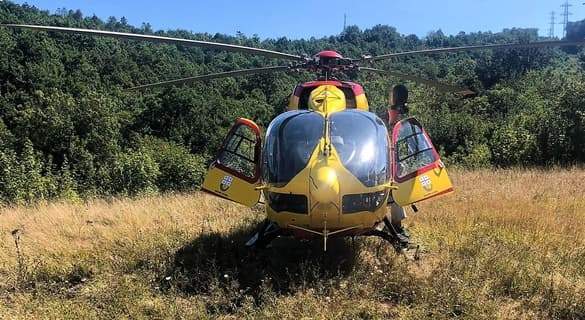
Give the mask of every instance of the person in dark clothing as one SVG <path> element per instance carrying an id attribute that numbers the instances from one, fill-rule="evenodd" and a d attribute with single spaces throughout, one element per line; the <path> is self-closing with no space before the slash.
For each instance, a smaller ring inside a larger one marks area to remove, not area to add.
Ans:
<path id="1" fill-rule="evenodd" d="M 390 140 L 392 138 L 392 131 L 396 123 L 405 118 L 408 114 L 408 106 L 407 102 L 408 98 L 408 89 L 403 85 L 395 85 L 389 93 L 389 108 L 383 109 L 378 115 L 386 124 L 389 131 Z M 408 231 L 402 226 L 402 220 L 406 218 L 405 210 L 396 203 L 391 195 L 388 202 L 390 206 L 390 216 L 391 225 L 394 230 L 390 230 L 396 235 L 402 246 L 407 247 L 410 242 Z M 395 162 L 395 159 L 390 160 Z"/>

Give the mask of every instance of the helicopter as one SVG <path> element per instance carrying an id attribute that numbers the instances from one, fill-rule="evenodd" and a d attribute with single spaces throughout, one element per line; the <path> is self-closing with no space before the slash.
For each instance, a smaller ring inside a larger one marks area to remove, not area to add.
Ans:
<path id="1" fill-rule="evenodd" d="M 291 236 L 298 239 L 322 239 L 325 252 L 328 238 L 350 236 L 377 236 L 387 240 L 399 251 L 399 240 L 390 220 L 389 204 L 394 203 L 401 207 L 411 206 L 416 211 L 416 203 L 446 195 L 454 191 L 447 170 L 429 136 L 419 121 L 407 115 L 407 94 L 394 96 L 395 107 L 386 111 L 402 119 L 393 124 L 371 112 L 364 89 L 359 83 L 339 79 L 338 75 L 350 72 L 369 72 L 424 84 L 440 91 L 466 96 L 474 93 L 465 88 L 398 72 L 371 67 L 375 62 L 416 55 L 445 53 L 487 49 L 533 48 L 584 45 L 585 40 L 557 41 L 480 45 L 420 50 L 390 53 L 376 56 L 364 55 L 359 58 L 347 58 L 333 50 L 325 50 L 311 56 L 294 54 L 230 44 L 150 35 L 53 26 L 2 24 L 3 27 L 51 32 L 60 32 L 185 46 L 242 53 L 289 61 L 288 64 L 215 73 L 137 86 L 129 89 L 140 90 L 172 85 L 180 85 L 219 78 L 304 70 L 318 74 L 316 80 L 298 84 L 292 92 L 286 110 L 271 121 L 263 134 L 259 126 L 250 119 L 238 118 L 228 133 L 217 155 L 210 165 L 202 186 L 203 191 L 249 207 L 264 203 L 266 218 L 245 246 L 263 248 L 278 236 Z"/>

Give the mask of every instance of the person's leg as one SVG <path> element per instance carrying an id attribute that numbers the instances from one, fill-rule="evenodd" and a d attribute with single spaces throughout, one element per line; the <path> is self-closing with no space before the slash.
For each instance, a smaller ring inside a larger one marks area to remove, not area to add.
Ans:
<path id="1" fill-rule="evenodd" d="M 406 245 L 410 242 L 408 233 L 402 225 L 401 221 L 406 218 L 406 214 L 404 208 L 400 207 L 397 203 L 393 202 L 390 206 L 391 216 L 391 223 L 393 230 L 402 244 Z"/>
<path id="2" fill-rule="evenodd" d="M 401 226 L 401 221 L 406 218 L 405 210 L 401 207 L 395 202 L 392 202 L 390 206 L 391 212 L 391 221 L 393 225 L 397 226 Z"/>

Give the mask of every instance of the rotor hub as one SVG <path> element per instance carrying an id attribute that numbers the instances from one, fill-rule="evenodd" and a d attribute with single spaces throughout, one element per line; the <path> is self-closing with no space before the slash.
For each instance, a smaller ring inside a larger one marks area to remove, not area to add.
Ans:
<path id="1" fill-rule="evenodd" d="M 343 56 L 337 52 L 335 51 L 330 50 L 326 50 L 318 53 L 314 56 L 320 59 L 343 59 Z"/>
<path id="2" fill-rule="evenodd" d="M 350 69 L 356 67 L 352 59 L 345 58 L 339 53 L 335 51 L 331 50 L 324 50 L 314 55 L 312 59 L 308 61 L 303 67 L 308 70 L 321 73 L 321 78 L 326 80 L 330 78 L 333 73 Z"/>

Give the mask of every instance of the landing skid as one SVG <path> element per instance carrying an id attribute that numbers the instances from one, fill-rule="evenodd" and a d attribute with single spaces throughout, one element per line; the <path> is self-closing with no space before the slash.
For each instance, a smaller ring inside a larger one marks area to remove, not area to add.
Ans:
<path id="1" fill-rule="evenodd" d="M 403 238 L 405 237 L 398 234 L 398 233 L 387 217 L 383 218 L 384 227 L 380 230 L 374 229 L 362 235 L 369 236 L 377 236 L 385 240 L 390 243 L 397 253 L 402 253 L 407 250 L 416 249 L 415 255 L 418 255 L 418 246 L 413 245 Z M 245 246 L 249 248 L 262 249 L 268 245 L 276 238 L 282 234 L 282 231 L 277 224 L 266 219 L 260 226 L 257 232 L 246 242 Z M 324 239 L 326 242 L 326 235 Z"/>
<path id="2" fill-rule="evenodd" d="M 245 246 L 249 248 L 255 248 L 262 249 L 266 247 L 269 243 L 281 234 L 281 230 L 276 223 L 266 220 L 260 225 L 259 230 L 246 242 Z"/>

